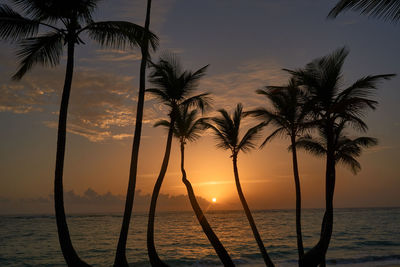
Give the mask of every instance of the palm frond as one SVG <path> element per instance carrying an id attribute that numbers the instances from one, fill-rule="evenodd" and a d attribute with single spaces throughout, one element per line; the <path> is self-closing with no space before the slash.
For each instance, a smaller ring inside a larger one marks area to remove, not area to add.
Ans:
<path id="1" fill-rule="evenodd" d="M 239 129 L 235 124 L 235 123 L 229 114 L 225 109 L 219 109 L 218 112 L 219 112 L 221 116 L 211 118 L 211 119 L 216 125 L 220 131 L 225 137 L 226 139 L 229 143 L 231 148 L 236 148 L 238 144 Z"/>
<path id="2" fill-rule="evenodd" d="M 396 22 L 400 19 L 400 2 L 397 0 L 340 0 L 332 9 L 328 14 L 328 18 L 335 18 L 341 13 L 345 11 L 350 10 L 359 11 L 361 14 L 370 16 L 385 20 Z"/>
<path id="3" fill-rule="evenodd" d="M 150 62 L 150 66 L 152 70 L 149 76 L 150 82 L 154 85 L 156 89 L 160 91 L 166 100 L 165 102 L 174 103 L 175 106 L 184 105 L 191 106 L 191 107 L 195 106 L 199 108 L 203 111 L 209 106 L 210 99 L 207 92 L 206 93 L 191 97 L 190 94 L 196 89 L 198 80 L 205 74 L 206 66 L 193 73 L 189 71 L 182 71 L 177 57 L 172 54 L 168 54 L 161 57 L 157 63 Z"/>
<path id="4" fill-rule="evenodd" d="M 26 39 L 21 42 L 21 49 L 17 51 L 17 55 L 20 60 L 19 68 L 15 75 L 12 77 L 14 80 L 18 80 L 22 78 L 35 64 L 40 64 L 44 66 L 54 66 L 59 64 L 63 49 L 63 37 L 62 33 L 58 32 L 52 32 L 38 37 L 30 38 Z"/>
<path id="5" fill-rule="evenodd" d="M 160 127 L 158 126 L 164 127 L 169 129 L 171 124 L 169 121 L 165 120 L 160 120 L 156 122 L 153 126 L 154 127 Z"/>
<path id="6" fill-rule="evenodd" d="M 195 107 L 200 109 L 202 113 L 203 113 L 210 107 L 212 99 L 212 98 L 208 96 L 211 94 L 207 93 L 203 93 L 198 95 L 190 97 L 184 100 L 180 105 L 190 107 Z"/>
<path id="7" fill-rule="evenodd" d="M 378 145 L 378 140 L 377 138 L 367 137 L 359 137 L 355 139 L 354 138 L 353 142 L 358 145 L 362 147 L 368 148 L 369 147 Z"/>
<path id="8" fill-rule="evenodd" d="M 193 118 L 189 128 L 188 129 L 185 137 L 188 141 L 192 142 L 200 138 L 201 134 L 206 128 L 204 124 L 204 119 L 202 118 L 196 120 Z"/>
<path id="9" fill-rule="evenodd" d="M 124 21 L 105 21 L 101 22 L 95 22 L 91 23 L 81 30 L 87 30 L 90 37 L 91 38 L 98 42 L 101 46 L 115 48 L 119 49 L 123 49 L 127 46 L 133 47 L 142 45 L 143 38 L 145 29 L 143 27 L 133 23 Z M 150 32 L 149 35 L 149 43 L 154 50 L 158 45 L 158 37 L 154 34 Z"/>
<path id="10" fill-rule="evenodd" d="M 340 116 L 342 117 L 341 118 L 351 125 L 352 128 L 360 132 L 366 132 L 368 129 L 368 125 L 359 117 L 352 114 L 344 114 Z"/>
<path id="11" fill-rule="evenodd" d="M 32 17 L 39 20 L 44 21 L 55 22 L 61 18 L 70 19 L 74 17 L 80 21 L 90 22 L 92 19 L 92 15 L 91 15 L 96 7 L 99 0 L 73 0 L 65 1 L 31 0 L 13 0 L 14 3 L 27 14 Z"/>
<path id="12" fill-rule="evenodd" d="M 395 74 L 384 74 L 380 75 L 369 75 L 365 77 L 363 77 L 359 79 L 349 87 L 344 90 L 338 95 L 338 99 L 339 101 L 344 98 L 350 98 L 354 97 L 361 98 L 369 97 L 377 88 L 377 84 L 383 80 L 389 80 L 393 77 L 397 75 Z"/>
<path id="13" fill-rule="evenodd" d="M 189 93 L 197 87 L 198 85 L 199 80 L 206 74 L 206 71 L 209 66 L 210 65 L 207 65 L 203 67 L 192 73 L 193 72 L 186 72 L 181 75 L 183 85 L 185 88 L 184 92 L 188 94 Z"/>
<path id="14" fill-rule="evenodd" d="M 175 136 L 183 141 L 191 141 L 191 142 L 196 140 L 200 137 L 200 133 L 205 130 L 205 126 L 203 124 L 203 118 L 197 119 L 198 110 L 194 109 L 190 110 L 187 106 L 180 106 L 175 118 L 175 123 L 174 127 L 175 131 Z"/>
<path id="15" fill-rule="evenodd" d="M 275 115 L 272 111 L 266 108 L 260 108 L 262 107 L 243 112 L 243 116 L 245 117 L 250 116 L 262 119 L 266 122 L 270 122 Z"/>
<path id="16" fill-rule="evenodd" d="M 350 170 L 354 173 L 352 174 L 356 174 L 361 170 L 361 166 L 359 162 L 353 157 L 349 155 L 345 154 L 338 156 L 335 162 L 340 163 L 350 168 Z"/>
<path id="17" fill-rule="evenodd" d="M 155 88 L 149 88 L 145 90 L 147 91 L 145 92 L 148 92 L 152 94 L 161 101 L 164 102 L 168 102 L 170 99 L 168 95 L 163 91 L 159 89 Z"/>
<path id="18" fill-rule="evenodd" d="M 310 137 L 300 137 L 296 142 L 296 148 L 304 149 L 305 151 L 315 155 L 318 156 L 320 156 L 325 155 L 326 151 L 325 147 L 321 143 L 316 140 L 314 140 Z"/>
<path id="19" fill-rule="evenodd" d="M 206 122 L 202 124 L 208 129 L 211 129 L 214 133 L 215 140 L 217 141 L 217 147 L 220 148 L 228 150 L 228 149 L 232 149 L 230 142 L 222 132 L 216 127 L 210 123 Z"/>
<path id="20" fill-rule="evenodd" d="M 237 147 L 237 150 L 240 150 L 244 152 L 247 152 L 252 149 L 256 147 L 256 145 L 254 142 L 256 139 L 260 137 L 259 132 L 267 125 L 263 122 L 262 122 L 257 125 L 250 128 L 245 134 L 239 143 Z"/>
<path id="21" fill-rule="evenodd" d="M 29 19 L 24 17 L 15 11 L 7 5 L 1 3 L 0 8 L 0 38 L 6 40 L 13 41 L 20 40 L 26 38 L 31 37 L 37 34 L 40 25 L 40 21 Z"/>
<path id="22" fill-rule="evenodd" d="M 240 103 L 238 103 L 235 109 L 232 120 L 234 127 L 234 128 L 237 132 L 239 135 L 239 132 L 241 120 L 243 116 L 243 105 Z"/>
<path id="23" fill-rule="evenodd" d="M 260 146 L 260 148 L 262 148 L 269 142 L 276 137 L 285 135 L 286 133 L 287 135 L 287 129 L 283 127 L 282 127 L 275 129 L 270 135 L 266 137 L 266 138 L 262 143 Z"/>

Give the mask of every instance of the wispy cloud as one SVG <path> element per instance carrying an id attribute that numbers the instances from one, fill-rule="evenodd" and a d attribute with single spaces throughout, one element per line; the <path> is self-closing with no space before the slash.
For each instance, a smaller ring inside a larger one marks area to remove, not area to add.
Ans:
<path id="1" fill-rule="evenodd" d="M 9 112 L 22 114 L 31 112 L 36 111 L 43 111 L 43 105 L 49 102 L 51 95 L 55 93 L 54 89 L 39 86 L 38 84 L 34 82 L 29 80 L 18 83 L 7 80 L 2 79 L 0 82 L 0 112 Z"/>
<path id="2" fill-rule="evenodd" d="M 81 62 L 96 62 L 100 61 L 111 62 L 119 62 L 132 61 L 136 61 L 141 60 L 141 54 L 139 50 L 131 50 L 127 51 L 119 50 L 115 50 L 97 49 L 99 50 L 95 50 L 95 55 L 92 57 L 85 57 L 79 58 L 80 63 Z"/>
<path id="3" fill-rule="evenodd" d="M 67 130 L 71 133 L 82 136 L 93 142 L 99 142 L 109 140 L 123 140 L 132 136 L 132 127 L 135 123 L 136 111 L 136 97 L 137 93 L 135 76 L 116 74 L 91 68 L 76 68 L 70 98 Z M 47 127 L 56 128 L 61 91 L 64 74 L 63 68 L 36 70 L 17 83 L 3 78 L 0 88 L 0 112 L 29 113 L 34 111 L 53 115 L 52 120 L 47 117 L 43 122 Z M 164 110 L 159 104 L 150 99 L 151 104 L 146 107 L 143 123 L 152 125 Z"/>
<path id="4" fill-rule="evenodd" d="M 213 93 L 214 105 L 221 108 L 232 109 L 238 102 L 246 103 L 245 108 L 249 108 L 264 104 L 264 99 L 257 95 L 254 91 L 268 85 L 278 85 L 284 83 L 288 76 L 286 73 L 281 70 L 281 66 L 272 62 L 268 63 L 258 62 L 251 62 L 245 63 L 237 67 L 236 71 L 214 75 L 206 76 L 202 82 L 201 87 Z"/>
<path id="5" fill-rule="evenodd" d="M 135 122 L 136 110 L 137 87 L 138 83 L 137 78 L 131 75 L 118 74 L 94 67 L 79 67 L 75 70 L 69 107 L 68 132 L 82 136 L 93 142 L 101 142 L 111 140 L 123 140 L 132 136 L 132 128 Z M 37 69 L 17 83 L 2 79 L 0 89 L 0 112 L 27 113 L 35 111 L 53 115 L 51 120 L 47 115 L 43 125 L 53 128 L 57 127 L 57 118 L 62 85 L 64 78 L 64 68 L 60 67 L 53 69 Z M 207 75 L 201 83 L 199 92 L 210 91 L 214 99 L 213 107 L 232 109 L 237 102 L 245 103 L 245 109 L 261 105 L 265 102 L 257 96 L 253 91 L 267 84 L 279 84 L 285 80 L 285 73 L 280 70 L 280 66 L 274 63 L 248 62 L 237 67 L 235 71 L 213 75 Z M 146 101 L 144 117 L 144 123 L 153 124 L 157 119 L 166 117 L 168 109 L 150 95 L 146 95 Z M 108 51 L 98 50 L 99 54 L 106 60 L 124 60 L 133 54 L 115 50 Z"/>

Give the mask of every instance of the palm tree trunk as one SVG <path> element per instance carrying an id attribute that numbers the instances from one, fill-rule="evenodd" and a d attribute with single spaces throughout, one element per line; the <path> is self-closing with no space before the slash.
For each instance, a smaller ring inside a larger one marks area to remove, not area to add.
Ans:
<path id="1" fill-rule="evenodd" d="M 330 242 L 333 230 L 333 201 L 335 185 L 335 162 L 334 155 L 332 149 L 328 151 L 327 155 L 326 186 L 326 216 L 323 223 L 321 233 L 321 237 L 323 257 L 322 262 L 321 262 L 324 267 L 325 263 L 325 256 L 327 252 Z"/>
<path id="2" fill-rule="evenodd" d="M 54 199 L 56 220 L 58 233 L 59 241 L 64 258 L 69 267 L 86 267 L 90 265 L 81 260 L 74 249 L 71 241 L 65 213 L 63 197 L 63 172 L 65 152 L 66 136 L 66 129 L 68 105 L 72 83 L 74 62 L 74 41 L 68 41 L 67 63 L 65 79 L 60 108 L 57 141 L 56 164 L 55 170 L 54 191 Z"/>
<path id="3" fill-rule="evenodd" d="M 333 141 L 333 134 L 332 132 L 333 126 L 327 129 L 327 147 L 326 170 L 326 183 L 325 190 L 326 204 L 324 216 L 321 228 L 320 240 L 313 248 L 304 255 L 303 260 L 304 266 L 315 267 L 319 265 L 321 266 L 325 266 L 326 256 L 333 230 L 333 200 L 334 194 L 336 173 L 335 170 L 335 162 Z"/>
<path id="4" fill-rule="evenodd" d="M 114 267 L 127 267 L 128 263 L 126 257 L 126 245 L 129 227 L 132 212 L 135 190 L 137 173 L 138 159 L 142 125 L 145 92 L 146 72 L 146 66 L 148 55 L 148 35 L 150 20 L 151 0 L 147 0 L 147 9 L 145 23 L 145 31 L 141 48 L 142 56 L 140 71 L 140 82 L 137 108 L 135 130 L 131 157 L 131 161 L 128 186 L 125 207 L 123 220 L 114 263 Z"/>
<path id="5" fill-rule="evenodd" d="M 166 148 L 162 165 L 160 172 L 153 190 L 150 207 L 149 213 L 147 233 L 147 244 L 148 254 L 150 262 L 153 267 L 164 267 L 168 265 L 162 261 L 159 257 L 155 247 L 154 238 L 154 229 L 155 213 L 157 201 L 163 180 L 165 176 L 167 169 L 170 155 L 173 133 L 173 127 L 175 121 L 171 120 L 170 125 L 171 125 L 168 132 L 168 136 L 167 141 Z"/>
<path id="6" fill-rule="evenodd" d="M 191 183 L 187 179 L 186 172 L 184 168 L 184 144 L 185 143 L 181 142 L 181 164 L 182 180 L 186 187 L 190 201 L 192 207 L 201 226 L 209 241 L 214 248 L 222 263 L 226 266 L 235 266 L 231 258 L 209 224 L 202 211 L 198 203 L 193 190 Z"/>
<path id="7" fill-rule="evenodd" d="M 269 256 L 265 248 L 253 218 L 241 188 L 237 166 L 237 155 L 233 155 L 233 164 L 235 179 L 237 189 L 240 200 L 250 225 L 253 232 L 254 237 L 256 240 L 265 263 L 267 267 L 274 267 L 274 265 Z"/>
<path id="8" fill-rule="evenodd" d="M 302 237 L 301 222 L 301 196 L 300 181 L 298 169 L 297 154 L 295 143 L 296 143 L 295 139 L 295 135 L 292 135 L 291 139 L 292 149 L 292 153 L 293 169 L 295 185 L 296 195 L 296 226 L 297 242 L 299 261 L 299 266 L 303 266 L 302 263 L 302 259 L 304 254 L 304 250 Z"/>

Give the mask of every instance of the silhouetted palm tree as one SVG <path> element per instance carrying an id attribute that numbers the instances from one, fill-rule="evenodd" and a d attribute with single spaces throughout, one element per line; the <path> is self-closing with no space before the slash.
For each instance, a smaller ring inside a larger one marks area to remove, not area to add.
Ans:
<path id="1" fill-rule="evenodd" d="M 305 108 L 306 98 L 305 92 L 298 87 L 294 78 L 292 78 L 286 86 L 267 86 L 263 89 L 257 90 L 257 93 L 266 97 L 272 108 L 260 108 L 247 112 L 247 114 L 260 118 L 267 124 L 272 124 L 276 129 L 268 136 L 266 138 L 262 144 L 261 147 L 276 137 L 289 137 L 291 142 L 292 159 L 296 196 L 296 221 L 297 243 L 299 259 L 300 264 L 304 253 L 301 226 L 301 192 L 297 158 L 296 143 L 298 137 L 309 127 L 313 125 L 313 122 L 305 120 L 307 113 L 307 108 Z"/>
<path id="2" fill-rule="evenodd" d="M 236 185 L 239 197 L 244 210 L 263 258 L 267 266 L 274 266 L 265 248 L 248 205 L 241 188 L 237 165 L 237 156 L 240 151 L 246 152 L 257 146 L 253 143 L 259 132 L 265 124 L 264 122 L 249 129 L 241 139 L 239 139 L 240 125 L 242 119 L 244 115 L 242 104 L 237 104 L 235 111 L 232 118 L 225 109 L 219 109 L 220 116 L 211 118 L 212 123 L 205 122 L 205 125 L 209 128 L 213 130 L 217 141 L 217 147 L 231 151 L 231 155 L 233 162 L 233 166 Z"/>
<path id="3" fill-rule="evenodd" d="M 114 264 L 115 267 L 120 266 L 127 267 L 128 263 L 126 257 L 126 245 L 129 227 L 132 211 L 135 191 L 136 183 L 139 150 L 142 124 L 144 103 L 147 60 L 149 56 L 148 46 L 149 44 L 149 28 L 150 22 L 151 0 L 147 0 L 147 6 L 145 24 L 145 30 L 141 47 L 142 58 L 140 68 L 140 81 L 136 116 L 135 131 L 133 141 L 129 179 L 124 215 L 119 238 Z"/>
<path id="4" fill-rule="evenodd" d="M 189 107 L 192 106 L 196 107 L 203 111 L 208 107 L 210 100 L 207 93 L 194 96 L 190 96 L 197 87 L 199 79 L 203 77 L 208 66 L 205 66 L 194 72 L 186 71 L 182 71 L 181 67 L 177 59 L 173 55 L 161 57 L 158 63 L 151 63 L 152 71 L 150 75 L 150 81 L 156 88 L 146 89 L 161 101 L 161 102 L 169 107 L 169 122 L 170 126 L 168 133 L 166 148 L 160 172 L 153 190 L 150 207 L 149 214 L 147 234 L 147 245 L 150 262 L 153 266 L 167 266 L 159 257 L 156 250 L 154 242 L 154 224 L 156 204 L 163 180 L 168 166 L 173 134 L 173 129 L 179 109 L 185 106 Z"/>
<path id="5" fill-rule="evenodd" d="M 331 239 L 333 227 L 333 200 L 336 176 L 335 173 L 335 135 L 334 130 L 336 125 L 345 120 L 347 125 L 350 125 L 354 129 L 364 132 L 368 129 L 362 118 L 366 110 L 371 109 L 375 109 L 378 103 L 370 98 L 377 88 L 377 83 L 385 79 L 390 79 L 395 74 L 373 75 L 367 76 L 360 79 L 346 89 L 341 89 L 340 86 L 342 82 L 342 67 L 345 59 L 349 53 L 346 48 L 341 48 L 326 56 L 315 60 L 310 63 L 303 69 L 293 71 L 288 69 L 287 71 L 296 77 L 297 82 L 306 88 L 310 97 L 308 105 L 313 107 L 312 111 L 316 120 L 326 136 L 326 210 L 321 230 L 321 237 L 317 245 L 305 254 L 303 260 L 305 266 L 316 266 L 325 261 L 325 256 Z"/>
<path id="6" fill-rule="evenodd" d="M 56 161 L 54 191 L 55 209 L 59 240 L 63 254 L 68 266 L 89 266 L 80 259 L 72 245 L 66 220 L 63 199 L 63 171 L 66 135 L 67 111 L 73 75 L 75 45 L 84 44 L 80 37 L 84 33 L 104 47 L 123 48 L 128 45 L 133 47 L 139 45 L 143 38 L 144 30 L 141 26 L 126 21 L 114 21 L 94 22 L 91 15 L 97 5 L 97 0 L 46 1 L 32 0 L 15 0 L 16 6 L 26 13 L 28 17 L 24 17 L 7 5 L 0 5 L 0 38 L 12 41 L 18 41 L 21 48 L 17 53 L 20 60 L 20 67 L 12 79 L 19 80 L 35 65 L 40 64 L 46 66 L 54 66 L 59 64 L 64 47 L 67 46 L 67 65 L 59 115 Z M 151 33 L 150 42 L 154 48 L 158 39 Z M 41 28 L 50 32 L 38 34 Z"/>
<path id="7" fill-rule="evenodd" d="M 187 106 L 180 108 L 177 114 L 173 130 L 174 136 L 179 139 L 181 152 L 181 163 L 182 181 L 185 185 L 187 190 L 189 199 L 193 210 L 194 211 L 199 222 L 210 243 L 211 243 L 224 266 L 234 266 L 234 265 L 228 253 L 214 232 L 206 218 L 200 206 L 197 201 L 194 191 L 191 184 L 187 178 L 187 175 L 184 166 L 184 149 L 187 142 L 194 142 L 200 137 L 200 133 L 205 129 L 203 118 L 197 119 L 198 111 L 194 109 L 190 111 Z M 161 120 L 154 125 L 157 126 L 163 126 L 169 129 L 171 126 L 169 121 Z"/>
<path id="8" fill-rule="evenodd" d="M 393 22 L 397 22 L 400 18 L 400 0 L 340 0 L 330 12 L 329 11 L 328 17 L 332 18 L 336 18 L 339 14 L 347 10 L 353 10 L 358 11 L 362 14 L 364 14 L 372 17 L 381 18 L 385 20 L 389 20 Z"/>

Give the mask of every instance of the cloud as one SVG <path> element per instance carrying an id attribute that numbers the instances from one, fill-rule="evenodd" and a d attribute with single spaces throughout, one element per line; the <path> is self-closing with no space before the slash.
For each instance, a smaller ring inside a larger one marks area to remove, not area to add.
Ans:
<path id="1" fill-rule="evenodd" d="M 127 61 L 128 62 L 141 60 L 142 57 L 139 49 L 126 51 L 111 49 L 113 50 L 101 49 L 97 49 L 94 54 L 96 54 L 92 57 L 83 57 L 79 58 L 80 63 L 81 62 L 89 62 L 91 63 L 101 61 L 118 63 Z"/>
<path id="2" fill-rule="evenodd" d="M 3 75 L 0 79 L 0 112 L 10 112 L 14 113 L 23 114 L 35 111 L 43 111 L 43 105 L 49 102 L 49 100 L 54 93 L 54 89 L 46 87 L 41 87 L 35 82 L 29 81 L 29 80 L 18 83 L 12 82 Z"/>
<path id="3" fill-rule="evenodd" d="M 132 128 L 135 122 L 136 114 L 137 81 L 134 76 L 113 73 L 98 69 L 81 67 L 75 69 L 74 77 L 69 104 L 67 130 L 71 133 L 82 136 L 93 142 L 112 140 L 122 140 L 132 136 Z M 57 128 L 58 112 L 64 76 L 64 68 L 60 67 L 55 69 L 38 69 L 18 82 L 13 82 L 3 76 L 0 87 L 0 112 L 27 113 L 36 111 L 53 117 L 45 116 L 44 125 L 51 128 Z M 152 124 L 158 118 L 161 111 L 158 102 L 147 107 L 144 117 L 143 123 Z"/>
<path id="4" fill-rule="evenodd" d="M 79 135 L 93 142 L 102 142 L 123 140 L 132 137 L 133 128 L 136 116 L 137 90 L 138 81 L 135 76 L 107 71 L 103 65 L 92 67 L 79 67 L 75 69 L 69 105 L 67 130 L 73 134 Z M 58 112 L 65 71 L 64 66 L 62 65 L 54 69 L 46 69 L 38 68 L 17 83 L 12 82 L 3 76 L 0 87 L 0 112 L 28 113 L 34 111 L 43 113 L 43 122 L 47 127 L 57 128 Z M 210 91 L 214 100 L 213 105 L 217 108 L 224 108 L 231 110 L 237 102 L 245 103 L 245 109 L 261 105 L 265 102 L 253 92 L 266 84 L 280 84 L 286 79 L 285 74 L 276 63 L 249 62 L 239 66 L 232 72 L 206 76 L 200 84 L 199 92 Z M 167 108 L 148 94 L 145 101 L 144 124 L 152 124 L 160 118 L 166 118 Z M 124 60 L 130 53 L 114 50 L 108 51 L 98 50 L 105 60 Z M 6 60 L 5 67 L 9 68 L 13 64 Z M 1 58 L 8 58 L 3 54 Z M 207 115 L 213 115 L 215 112 Z"/>
<path id="5" fill-rule="evenodd" d="M 109 213 L 114 212 L 123 213 L 125 202 L 125 196 L 119 195 L 115 195 L 109 192 L 104 194 L 100 194 L 89 188 L 82 195 L 76 194 L 73 190 L 64 192 L 64 201 L 67 213 Z M 49 195 L 48 197 L 15 199 L 0 197 L 0 214 L 53 214 L 53 196 Z M 162 211 L 169 211 L 192 210 L 187 195 L 181 195 L 173 196 L 166 194 L 160 194 L 158 200 L 157 210 Z M 136 191 L 134 203 L 134 211 L 148 211 L 151 198 L 150 194 L 142 194 L 140 190 Z M 202 207 L 207 208 L 211 203 L 201 197 L 197 197 L 198 202 Z"/>
<path id="6" fill-rule="evenodd" d="M 264 104 L 264 99 L 256 94 L 255 90 L 259 89 L 267 85 L 279 85 L 285 83 L 288 76 L 281 68 L 278 64 L 258 62 L 251 62 L 245 63 L 237 67 L 236 71 L 214 75 L 206 76 L 201 83 L 201 87 L 208 91 L 212 92 L 214 101 L 214 106 L 231 110 L 236 104 L 240 102 L 245 104 L 244 108 L 246 109 L 258 106 Z"/>

